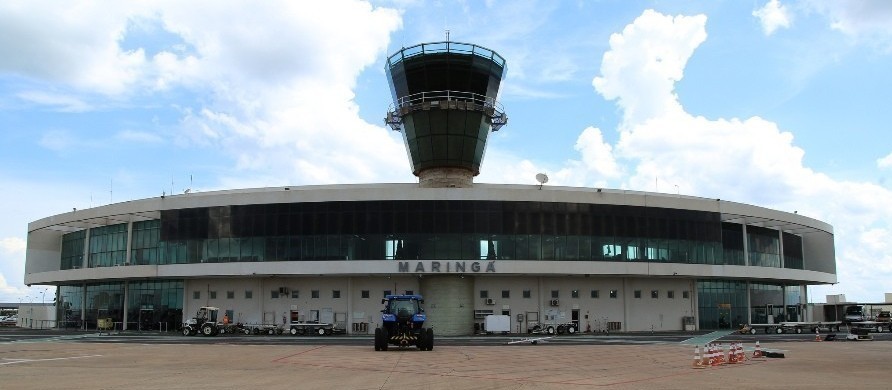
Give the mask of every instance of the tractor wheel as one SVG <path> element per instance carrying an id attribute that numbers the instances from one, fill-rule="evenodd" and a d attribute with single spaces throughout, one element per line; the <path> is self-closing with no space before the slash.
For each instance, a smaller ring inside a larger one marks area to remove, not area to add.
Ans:
<path id="1" fill-rule="evenodd" d="M 374 349 L 375 351 L 379 351 L 381 350 L 382 338 L 381 328 L 376 328 L 374 334 Z"/>
<path id="2" fill-rule="evenodd" d="M 546 329 L 546 333 L 550 335 L 554 335 L 556 332 L 555 333 L 555 328 L 552 326 L 548 326 Z"/>
<path id="3" fill-rule="evenodd" d="M 298 333 L 298 332 L 297 328 L 292 327 L 291 329 L 290 327 L 290 331 L 289 331 L 291 335 L 297 335 Z"/>
<path id="4" fill-rule="evenodd" d="M 389 336 L 388 332 L 386 328 L 380 328 L 381 330 L 381 350 L 383 351 L 387 351 L 389 346 Z"/>
<path id="5" fill-rule="evenodd" d="M 422 328 L 419 332 L 416 341 L 416 346 L 419 350 L 423 351 L 426 350 L 426 343 L 427 345 L 426 339 L 427 335 L 426 333 L 426 329 Z"/>
<path id="6" fill-rule="evenodd" d="M 558 325 L 557 329 L 557 333 L 560 334 L 564 334 L 566 329 L 565 325 Z"/>
<path id="7" fill-rule="evenodd" d="M 325 335 L 326 332 L 324 328 L 319 328 L 315 330 L 315 331 L 317 335 L 321 336 Z"/>
<path id="8" fill-rule="evenodd" d="M 188 327 L 189 326 L 183 328 L 182 332 L 184 336 L 189 336 L 192 334 L 191 329 L 192 328 Z"/>
<path id="9" fill-rule="evenodd" d="M 576 333 L 576 327 L 572 325 L 568 325 L 570 326 L 567 326 L 567 333 L 572 335 Z"/>
<path id="10" fill-rule="evenodd" d="M 425 343 L 426 348 L 428 351 L 432 351 L 434 346 L 434 333 L 432 328 L 427 328 L 426 333 L 426 338 L 425 336 L 426 341 Z"/>
<path id="11" fill-rule="evenodd" d="M 214 329 L 214 327 L 210 324 L 206 324 L 202 326 L 201 331 L 204 336 L 212 336 L 215 334 Z"/>

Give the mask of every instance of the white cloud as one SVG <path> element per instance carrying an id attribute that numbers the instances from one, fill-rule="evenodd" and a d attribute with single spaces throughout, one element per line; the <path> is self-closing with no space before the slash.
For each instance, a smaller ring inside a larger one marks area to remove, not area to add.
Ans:
<path id="1" fill-rule="evenodd" d="M 88 111 L 94 109 L 89 104 L 78 98 L 71 96 L 52 93 L 41 91 L 27 91 L 16 94 L 19 98 L 28 102 L 54 107 L 57 111 L 75 113 Z"/>
<path id="2" fill-rule="evenodd" d="M 761 24 L 764 33 L 768 36 L 772 35 L 778 28 L 789 28 L 791 23 L 791 14 L 788 9 L 777 0 L 771 0 L 761 8 L 753 11 L 752 15 L 758 18 Z"/>
<path id="3" fill-rule="evenodd" d="M 882 169 L 888 168 L 892 167 L 892 153 L 890 153 L 890 154 L 884 157 L 877 160 L 877 166 Z"/>
<path id="4" fill-rule="evenodd" d="M 24 253 L 26 247 L 26 243 L 23 239 L 16 237 L 8 237 L 0 239 L 0 250 L 8 254 L 16 254 L 20 255 Z"/>
<path id="5" fill-rule="evenodd" d="M 155 144 L 163 142 L 163 138 L 158 135 L 153 133 L 131 130 L 124 130 L 115 134 L 115 138 L 122 141 L 138 143 L 143 144 Z"/>
<path id="6" fill-rule="evenodd" d="M 811 7 L 829 18 L 831 28 L 839 31 L 857 42 L 878 47 L 886 51 L 892 50 L 892 2 L 884 0 L 839 0 L 826 2 L 809 2 Z"/>
<path id="7" fill-rule="evenodd" d="M 40 79 L 65 82 L 77 87 L 109 94 L 121 94 L 138 78 L 145 60 L 143 51 L 124 51 L 116 44 L 126 29 L 128 15 L 142 11 L 128 8 L 134 6 L 121 3 L 87 3 L 63 5 L 50 1 L 4 2 L 0 6 L 0 70 Z"/>
<path id="8" fill-rule="evenodd" d="M 793 134 L 780 130 L 775 123 L 759 117 L 744 119 L 710 119 L 686 113 L 674 90 L 675 83 L 682 78 L 685 66 L 693 51 L 705 38 L 705 17 L 668 16 L 647 10 L 621 33 L 610 36 L 611 48 L 604 55 L 600 76 L 594 79 L 594 86 L 605 98 L 615 100 L 624 113 L 624 119 L 620 126 L 620 138 L 613 150 L 614 159 L 627 166 L 630 173 L 624 185 L 634 189 L 651 190 L 656 182 L 668 184 L 658 190 L 672 192 L 670 185 L 678 185 L 683 193 L 733 200 L 800 213 L 834 224 L 840 287 L 851 288 L 855 294 L 868 294 L 857 289 L 862 282 L 881 287 L 892 275 L 892 270 L 876 267 L 875 263 L 889 257 L 878 238 L 891 229 L 892 211 L 887 206 L 892 200 L 892 192 L 874 184 L 835 180 L 803 165 L 804 150 L 794 145 Z M 583 147 L 580 153 L 603 153 L 603 147 L 594 142 L 593 147 Z M 855 296 L 863 300 L 877 299 L 875 297 Z"/>
<path id="9" fill-rule="evenodd" d="M 705 41 L 707 35 L 703 26 L 706 20 L 705 15 L 668 17 L 647 9 L 634 23 L 627 25 L 622 33 L 613 33 L 610 38 L 610 50 L 604 54 L 601 67 L 602 76 L 596 77 L 593 81 L 596 90 L 608 100 L 618 99 L 623 108 L 624 123 L 639 123 L 649 118 L 666 116 L 681 110 L 674 93 L 674 83 L 682 79 L 684 66 L 696 47 Z M 670 29 L 677 35 L 662 35 L 663 32 Z"/>

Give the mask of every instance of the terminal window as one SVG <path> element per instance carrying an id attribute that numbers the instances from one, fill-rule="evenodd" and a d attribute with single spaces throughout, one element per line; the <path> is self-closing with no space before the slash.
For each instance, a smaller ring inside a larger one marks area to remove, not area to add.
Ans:
<path id="1" fill-rule="evenodd" d="M 575 289 L 571 291 L 571 297 L 574 298 L 579 298 L 579 291 Z"/>
<path id="2" fill-rule="evenodd" d="M 339 299 L 341 296 L 341 291 L 339 290 L 333 290 L 332 293 L 332 298 L 335 299 Z"/>
<path id="3" fill-rule="evenodd" d="M 210 291 L 209 294 L 209 298 L 212 299 L 216 299 L 217 297 L 217 292 L 215 291 Z"/>
<path id="4" fill-rule="evenodd" d="M 270 294 L 271 299 L 278 299 L 279 297 L 279 291 L 277 290 L 271 290 L 271 296 Z"/>
<path id="5" fill-rule="evenodd" d="M 659 297 L 659 293 L 658 290 L 652 290 L 651 293 L 651 298 L 656 299 Z"/>
<path id="6" fill-rule="evenodd" d="M 227 299 L 234 299 L 234 291 L 227 291 L 226 296 Z"/>
<path id="7" fill-rule="evenodd" d="M 683 291 L 683 299 L 688 299 L 690 298 L 690 294 L 689 291 Z"/>
<path id="8" fill-rule="evenodd" d="M 503 299 L 507 299 L 510 298 L 510 290 L 503 290 L 502 289 L 501 296 Z"/>
<path id="9" fill-rule="evenodd" d="M 639 299 L 641 298 L 641 290 L 635 290 L 634 293 L 634 298 Z"/>
<path id="10" fill-rule="evenodd" d="M 311 290 L 311 298 L 319 298 L 320 296 L 319 290 Z"/>
<path id="11" fill-rule="evenodd" d="M 361 293 L 361 298 L 365 298 L 366 299 L 370 298 L 370 291 L 368 290 L 362 290 Z"/>
<path id="12" fill-rule="evenodd" d="M 609 297 L 614 299 L 618 298 L 618 291 L 616 290 L 610 290 L 609 295 Z"/>
<path id="13" fill-rule="evenodd" d="M 193 291 L 193 299 L 200 299 L 200 291 Z"/>
<path id="14" fill-rule="evenodd" d="M 245 299 L 252 299 L 253 297 L 253 295 L 252 290 L 245 290 Z"/>
<path id="15" fill-rule="evenodd" d="M 294 299 L 298 299 L 299 297 L 299 290 L 292 290 L 291 293 L 291 298 Z"/>
<path id="16" fill-rule="evenodd" d="M 599 290 L 591 290 L 591 298 L 595 298 L 595 299 L 599 298 Z"/>
<path id="17" fill-rule="evenodd" d="M 383 293 L 384 296 L 390 295 L 392 294 L 391 290 L 384 290 Z"/>
<path id="18" fill-rule="evenodd" d="M 488 298 L 488 290 L 480 290 L 480 298 Z"/>
<path id="19" fill-rule="evenodd" d="M 551 298 L 557 299 L 558 297 L 559 299 L 559 290 L 551 290 Z"/>
<path id="20" fill-rule="evenodd" d="M 670 299 L 674 299 L 674 290 L 671 290 L 667 291 L 667 298 Z"/>
<path id="21" fill-rule="evenodd" d="M 528 290 L 523 290 L 523 294 L 522 292 L 523 298 L 527 298 L 527 299 L 531 298 L 531 290 L 530 290 L 526 289 Z"/>

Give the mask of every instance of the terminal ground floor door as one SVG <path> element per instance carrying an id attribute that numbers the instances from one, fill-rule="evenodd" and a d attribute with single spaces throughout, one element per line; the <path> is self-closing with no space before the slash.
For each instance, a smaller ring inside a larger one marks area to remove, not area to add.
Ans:
<path id="1" fill-rule="evenodd" d="M 571 313 L 571 321 L 574 325 L 576 331 L 580 331 L 580 313 L 579 309 L 573 309 Z"/>

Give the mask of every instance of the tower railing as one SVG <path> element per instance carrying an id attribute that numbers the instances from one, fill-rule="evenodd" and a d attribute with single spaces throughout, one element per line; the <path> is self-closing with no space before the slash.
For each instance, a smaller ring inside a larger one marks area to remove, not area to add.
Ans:
<path id="1" fill-rule="evenodd" d="M 491 119 L 492 131 L 496 131 L 507 123 L 507 116 L 502 105 L 494 98 L 470 92 L 446 90 L 442 91 L 427 91 L 400 97 L 395 103 L 389 106 L 385 121 L 394 131 L 399 131 L 402 120 L 402 116 L 418 110 L 443 109 L 478 111 L 482 111 Z"/>
<path id="2" fill-rule="evenodd" d="M 458 42 L 444 41 L 438 42 L 424 43 L 404 48 L 399 51 L 388 58 L 388 66 L 392 67 L 396 64 L 408 58 L 424 54 L 453 53 L 473 55 L 491 60 L 496 64 L 503 67 L 505 66 L 505 59 L 491 49 L 472 44 Z"/>

